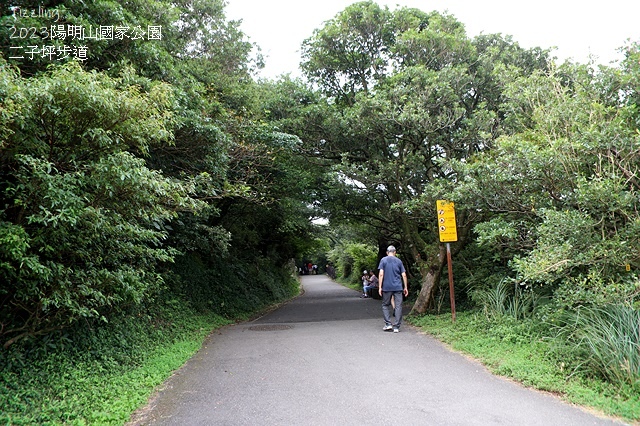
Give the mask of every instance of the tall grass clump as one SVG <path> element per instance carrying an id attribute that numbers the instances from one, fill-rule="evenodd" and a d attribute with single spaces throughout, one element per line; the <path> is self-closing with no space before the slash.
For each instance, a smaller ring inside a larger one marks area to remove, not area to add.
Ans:
<path id="1" fill-rule="evenodd" d="M 617 384 L 628 384 L 640 391 L 640 311 L 629 306 L 623 305 L 610 305 L 602 307 L 583 307 L 568 315 L 560 333 L 573 347 L 587 369 L 596 373 L 610 381 Z"/>
<path id="2" fill-rule="evenodd" d="M 530 289 L 523 289 L 517 284 L 511 284 L 510 280 L 502 279 L 497 285 L 486 288 L 478 288 L 471 291 L 471 298 L 475 304 L 480 307 L 487 318 L 491 318 L 497 316 L 509 316 L 519 320 L 527 317 L 532 313 L 536 306 L 538 299 L 535 293 Z"/>

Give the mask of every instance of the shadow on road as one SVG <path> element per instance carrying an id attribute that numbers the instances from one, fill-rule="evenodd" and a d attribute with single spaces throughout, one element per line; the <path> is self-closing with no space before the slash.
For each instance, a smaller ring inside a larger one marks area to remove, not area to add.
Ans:
<path id="1" fill-rule="evenodd" d="M 280 308 L 256 320 L 255 323 L 291 323 L 357 320 L 378 318 L 382 321 L 382 316 L 380 300 L 359 298 L 360 292 L 338 285 L 325 275 L 310 275 L 301 277 L 304 294 Z"/>

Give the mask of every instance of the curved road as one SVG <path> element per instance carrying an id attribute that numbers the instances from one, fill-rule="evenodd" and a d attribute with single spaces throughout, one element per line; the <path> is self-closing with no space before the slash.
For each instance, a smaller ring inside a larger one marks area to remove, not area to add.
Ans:
<path id="1" fill-rule="evenodd" d="M 623 424 L 612 420 L 598 417 L 546 394 L 530 390 L 490 374 L 481 365 L 447 349 L 439 342 L 405 324 L 399 333 L 384 332 L 379 300 L 359 299 L 357 292 L 338 285 L 325 276 L 303 276 L 302 281 L 305 293 L 282 307 L 254 321 L 226 327 L 209 336 L 200 351 L 169 379 L 145 409 L 136 414 L 129 425 L 399 425 L 546 425 L 578 426 Z"/>

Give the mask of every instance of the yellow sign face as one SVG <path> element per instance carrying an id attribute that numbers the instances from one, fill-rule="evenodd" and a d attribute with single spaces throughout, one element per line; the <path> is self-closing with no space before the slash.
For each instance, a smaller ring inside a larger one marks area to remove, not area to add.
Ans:
<path id="1" fill-rule="evenodd" d="M 457 241 L 457 231 L 455 215 L 455 208 L 454 203 L 446 200 L 437 200 L 436 204 L 440 242 L 453 242 Z"/>

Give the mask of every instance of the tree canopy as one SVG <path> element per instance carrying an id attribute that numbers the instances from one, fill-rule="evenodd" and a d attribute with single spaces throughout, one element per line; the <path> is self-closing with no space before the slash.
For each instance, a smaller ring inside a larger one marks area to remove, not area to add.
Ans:
<path id="1" fill-rule="evenodd" d="M 414 309 L 423 313 L 441 274 L 444 259 L 437 241 L 434 226 L 436 193 L 434 184 L 440 180 L 455 180 L 454 172 L 449 163 L 454 160 L 463 161 L 492 146 L 495 139 L 507 130 L 504 125 L 505 115 L 501 108 L 501 74 L 507 71 L 512 75 L 526 75 L 537 69 L 548 69 L 547 52 L 538 49 L 524 50 L 511 40 L 495 35 L 471 39 L 464 33 L 464 26 L 453 17 L 435 12 L 428 14 L 415 9 L 402 8 L 392 12 L 371 2 L 361 2 L 349 6 L 304 43 L 303 67 L 309 77 L 333 102 L 328 109 L 324 133 L 313 136 L 320 156 L 335 158 L 333 169 L 338 178 L 333 181 L 334 188 L 342 186 L 348 195 L 329 196 L 335 201 L 341 201 L 349 219 L 354 213 L 366 217 L 381 236 L 380 248 L 393 241 L 409 255 L 419 274 L 422 290 Z M 474 213 L 460 213 L 463 240 L 470 230 Z M 362 200 L 361 207 L 354 210 L 350 203 L 354 200 Z"/>

